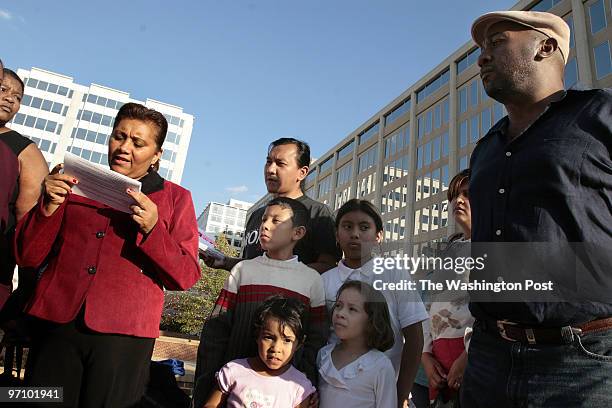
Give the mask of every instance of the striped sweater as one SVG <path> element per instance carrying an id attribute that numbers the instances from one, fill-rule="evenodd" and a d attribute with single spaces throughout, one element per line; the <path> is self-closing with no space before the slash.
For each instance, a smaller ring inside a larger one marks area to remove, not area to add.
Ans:
<path id="1" fill-rule="evenodd" d="M 210 316 L 204 324 L 198 354 L 194 392 L 195 407 L 202 406 L 214 384 L 215 373 L 225 364 L 236 359 L 256 356 L 257 350 L 252 326 L 256 309 L 270 296 L 279 294 L 283 296 L 300 300 L 307 306 L 306 338 L 304 347 L 296 353 L 294 365 L 306 374 L 312 383 L 316 385 L 317 380 L 316 359 L 318 350 L 327 342 L 327 320 L 325 304 L 325 294 L 322 279 L 318 272 L 297 261 L 297 257 L 287 261 L 271 260 L 265 254 L 256 258 L 240 262 L 233 268 L 220 293 Z"/>

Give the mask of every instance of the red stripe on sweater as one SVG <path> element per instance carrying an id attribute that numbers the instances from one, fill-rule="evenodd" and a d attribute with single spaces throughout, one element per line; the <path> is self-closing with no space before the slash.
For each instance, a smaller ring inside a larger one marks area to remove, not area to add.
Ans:
<path id="1" fill-rule="evenodd" d="M 242 303 L 251 302 L 262 302 L 273 295 L 281 295 L 289 298 L 293 298 L 299 300 L 307 306 L 310 306 L 310 299 L 306 296 L 294 291 L 285 288 L 269 285 L 242 285 L 238 290 L 237 301 Z"/>
<path id="2" fill-rule="evenodd" d="M 234 308 L 236 303 L 237 298 L 237 294 L 227 291 L 226 289 L 222 289 L 216 301 L 216 305 L 224 309 L 229 310 Z"/>

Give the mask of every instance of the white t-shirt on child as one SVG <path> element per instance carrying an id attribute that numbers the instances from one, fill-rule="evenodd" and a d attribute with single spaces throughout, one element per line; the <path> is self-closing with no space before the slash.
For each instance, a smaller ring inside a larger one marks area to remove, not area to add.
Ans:
<path id="1" fill-rule="evenodd" d="M 353 408 L 397 408 L 397 397 L 395 372 L 390 360 L 385 354 L 377 350 L 373 349 L 362 355 L 354 361 L 339 370 L 333 364 L 331 353 L 336 344 L 329 344 L 321 349 L 318 354 L 317 363 L 320 378 L 319 385 L 320 408 L 338 408 L 342 407 Z"/>
<path id="2" fill-rule="evenodd" d="M 427 320 L 429 316 L 416 290 L 387 290 L 379 290 L 384 296 L 388 305 L 395 341 L 393 347 L 385 352 L 391 361 L 398 378 L 404 341 L 402 329 L 415 323 Z M 326 302 L 330 318 L 338 289 L 348 280 L 356 280 L 368 283 L 376 288 L 375 281 L 379 280 L 383 283 L 402 283 L 402 281 L 411 281 L 410 275 L 406 270 L 390 269 L 384 269 L 381 274 L 374 274 L 374 258 L 360 268 L 352 269 L 344 265 L 343 261 L 339 262 L 338 266 L 326 272 L 322 276 L 325 290 Z M 330 337 L 330 343 L 336 343 L 337 339 L 332 330 Z"/>
<path id="3" fill-rule="evenodd" d="M 252 408 L 292 408 L 297 406 L 316 390 L 304 374 L 292 366 L 285 372 L 278 376 L 264 376 L 253 370 L 246 359 L 237 359 L 228 363 L 217 372 L 217 380 L 219 387 L 224 394 L 228 394 L 227 408 L 240 408 L 245 407 Z"/>

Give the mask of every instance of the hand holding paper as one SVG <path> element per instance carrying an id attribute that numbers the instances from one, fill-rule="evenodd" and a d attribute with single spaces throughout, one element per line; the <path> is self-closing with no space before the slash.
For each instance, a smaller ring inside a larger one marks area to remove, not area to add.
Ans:
<path id="1" fill-rule="evenodd" d="M 79 183 L 72 185 L 72 192 L 79 195 L 98 201 L 115 209 L 128 213 L 133 213 L 131 206 L 136 204 L 135 199 L 126 193 L 128 188 L 135 192 L 140 192 L 141 186 L 141 182 L 116 172 L 108 168 L 90 162 L 71 153 L 65 153 L 64 173 L 77 179 Z"/>

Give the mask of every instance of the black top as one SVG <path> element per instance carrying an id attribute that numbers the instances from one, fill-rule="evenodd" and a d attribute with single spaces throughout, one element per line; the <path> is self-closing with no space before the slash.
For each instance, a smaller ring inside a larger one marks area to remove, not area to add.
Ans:
<path id="1" fill-rule="evenodd" d="M 521 247 L 514 245 L 512 254 L 506 250 L 504 262 L 496 262 L 496 267 L 503 269 L 520 268 L 522 273 L 532 278 L 544 275 L 568 284 L 578 293 L 578 297 L 566 298 L 555 304 L 528 300 L 516 303 L 472 303 L 469 307 L 476 318 L 494 318 L 549 326 L 583 322 L 612 315 L 612 90 L 569 90 L 561 100 L 554 103 L 523 133 L 508 144 L 505 133 L 508 123 L 507 116 L 499 121 L 476 146 L 471 157 L 470 202 L 472 213 L 472 242 L 489 243 L 489 250 L 513 246 L 501 242 L 530 243 Z M 519 251 L 529 250 L 534 258 L 525 258 Z M 605 300 L 598 297 L 600 293 L 607 293 Z M 504 271 L 510 276 L 516 269 Z M 478 279 L 478 273 L 472 273 L 471 278 Z M 598 294 L 592 294 L 591 289 L 599 289 Z M 592 303 L 593 299 L 604 303 Z"/>
<path id="2" fill-rule="evenodd" d="M 305 195 L 296 199 L 306 207 L 310 215 L 310 222 L 307 228 L 307 233 L 296 245 L 293 252 L 298 255 L 298 259 L 305 264 L 309 264 L 315 262 L 318 258 L 320 254 L 328 254 L 334 256 L 337 262 L 340 258 L 340 254 L 339 250 L 336 246 L 335 233 L 335 226 L 334 219 L 327 205 L 312 199 Z M 245 230 L 244 245 L 242 257 L 246 259 L 252 259 L 263 254 L 259 239 L 259 229 L 264 212 L 266 207 L 264 206 L 254 211 L 248 220 Z"/>

